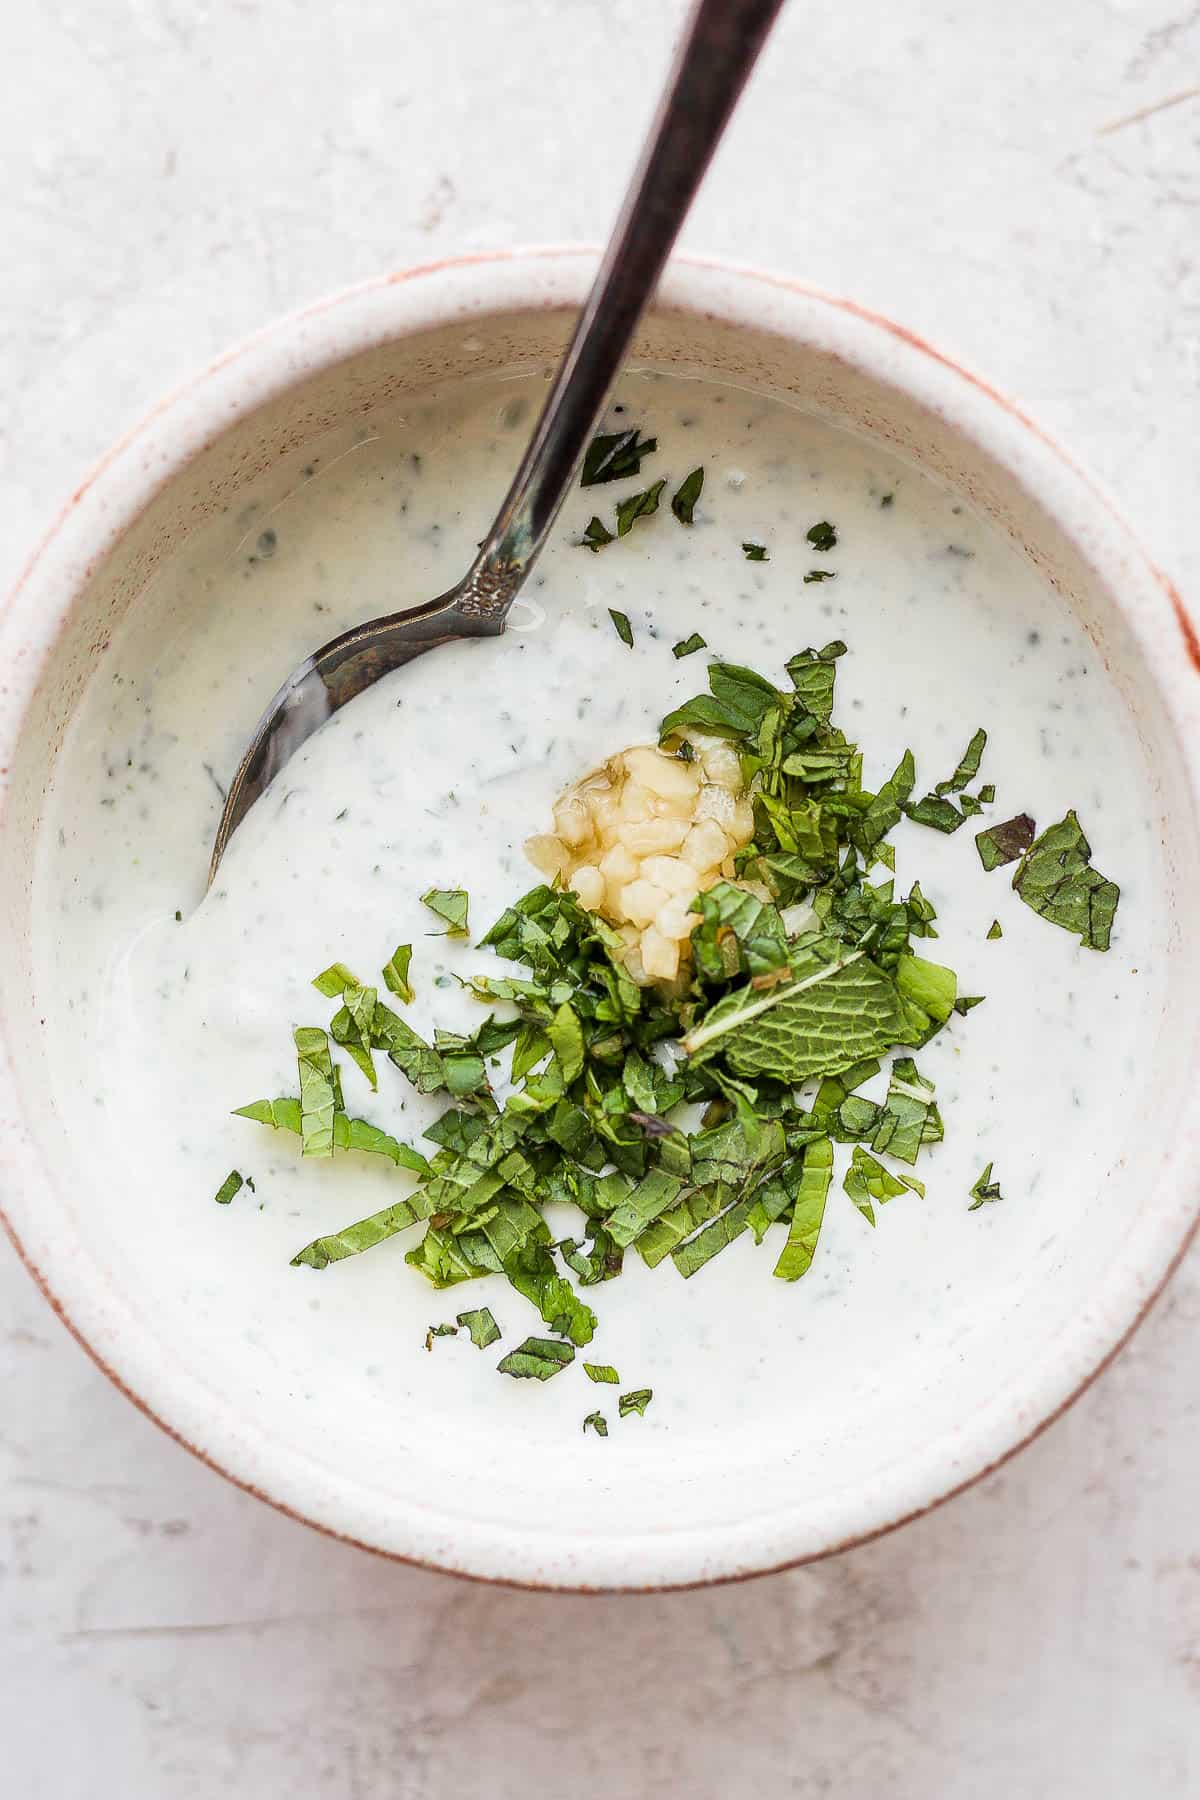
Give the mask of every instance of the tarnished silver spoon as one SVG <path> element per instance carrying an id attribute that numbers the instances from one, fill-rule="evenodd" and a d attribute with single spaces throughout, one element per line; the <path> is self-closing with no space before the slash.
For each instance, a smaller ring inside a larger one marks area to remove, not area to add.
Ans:
<path id="1" fill-rule="evenodd" d="M 784 0 L 695 0 L 668 82 L 603 260 L 514 481 L 469 571 L 457 586 L 424 605 L 372 620 L 329 641 L 291 674 L 265 711 L 228 789 L 210 863 L 210 884 L 236 826 L 301 744 L 337 709 L 389 673 L 431 649 L 460 639 L 497 635 L 542 546 L 571 483 L 638 323 L 738 97 Z"/>

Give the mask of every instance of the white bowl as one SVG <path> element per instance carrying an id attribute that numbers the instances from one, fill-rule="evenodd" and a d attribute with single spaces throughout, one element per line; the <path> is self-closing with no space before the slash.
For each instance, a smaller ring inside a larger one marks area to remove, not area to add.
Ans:
<path id="1" fill-rule="evenodd" d="M 399 393 L 497 368 L 544 365 L 557 356 L 595 264 L 588 252 L 543 252 L 459 261 L 370 283 L 285 321 L 224 358 L 140 425 L 74 494 L 0 616 L 0 907 L 5 953 L 0 971 L 0 1161 L 7 1228 L 48 1299 L 109 1376 L 143 1409 L 215 1469 L 293 1515 L 365 1546 L 463 1574 L 556 1587 L 645 1589 L 738 1577 L 819 1556 L 894 1526 L 952 1494 L 1021 1446 L 1069 1403 L 1123 1343 L 1165 1281 L 1196 1226 L 1200 1145 L 1200 954 L 1193 922 L 1200 862 L 1200 643 L 1183 607 L 1087 477 L 1011 404 L 910 334 L 854 305 L 781 279 L 677 261 L 638 337 L 635 358 L 772 391 L 886 447 L 955 489 L 1019 546 L 1090 634 L 1136 724 L 1167 868 L 1170 977 L 1152 1064 L 1124 1127 L 1123 1146 L 1096 1193 L 1061 1192 L 1046 1203 L 1017 1282 L 993 1274 L 986 1252 L 949 1305 L 913 1322 L 912 1258 L 902 1264 L 910 1311 L 866 1321 L 845 1296 L 844 1353 L 861 1359 L 853 1405 L 804 1360 L 769 1371 L 767 1400 L 743 1411 L 731 1392 L 720 1431 L 625 1430 L 597 1456 L 491 1429 L 481 1400 L 478 1433 L 445 1434 L 420 1383 L 384 1438 L 370 1385 L 315 1379 L 331 1352 L 329 1318 L 311 1318 L 312 1395 L 277 1392 L 248 1365 L 244 1382 L 213 1377 L 203 1345 L 243 1322 L 207 1296 L 201 1320 L 188 1285 L 188 1207 L 178 1207 L 176 1246 L 150 1284 L 134 1280 L 120 1247 L 137 1228 L 119 1190 L 78 1191 L 60 1147 L 77 1125 L 60 1107 L 43 1048 L 44 1003 L 31 974 L 31 868 L 41 812 L 59 744 L 98 654 L 171 546 L 288 450 Z M 755 1291 L 720 1277 L 725 1328 L 754 1331 Z M 263 1282 L 260 1335 L 270 1336 L 278 1282 Z M 690 1345 L 678 1341 L 672 1378 L 686 1380 Z M 396 1355 L 423 1356 L 410 1329 Z"/>

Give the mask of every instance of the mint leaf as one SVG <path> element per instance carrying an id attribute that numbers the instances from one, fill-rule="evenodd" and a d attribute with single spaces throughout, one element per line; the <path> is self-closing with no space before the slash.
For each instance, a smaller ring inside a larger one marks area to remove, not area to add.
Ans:
<path id="1" fill-rule="evenodd" d="M 857 1144 L 853 1150 L 851 1164 L 843 1179 L 843 1188 L 854 1204 L 873 1227 L 875 1223 L 872 1201 L 883 1203 L 910 1190 L 923 1197 L 925 1191 L 924 1185 L 912 1177 L 894 1176 L 874 1157 Z"/>
<path id="2" fill-rule="evenodd" d="M 302 1156 L 329 1157 L 334 1153 L 333 1123 L 335 1114 L 340 1108 L 335 1076 L 325 1031 L 308 1027 L 296 1027 L 292 1035 L 297 1054 L 300 1091 L 300 1131 Z"/>
<path id="3" fill-rule="evenodd" d="M 701 974 L 713 980 L 727 981 L 744 972 L 756 977 L 788 964 L 788 939 L 778 909 L 744 889 L 721 880 L 696 897 L 693 907 L 699 920 L 690 937 L 696 966 Z"/>
<path id="4" fill-rule="evenodd" d="M 886 1100 L 872 1139 L 872 1149 L 888 1153 L 904 1163 L 914 1164 L 922 1146 L 942 1140 L 944 1134 L 942 1121 L 936 1102 L 933 1084 L 920 1076 L 912 1058 L 897 1058 L 892 1068 Z"/>
<path id="5" fill-rule="evenodd" d="M 586 547 L 594 553 L 614 541 L 614 535 L 597 516 L 592 516 L 577 547 Z"/>
<path id="6" fill-rule="evenodd" d="M 1018 860 L 1032 845 L 1036 832 L 1034 820 L 1027 814 L 1022 813 L 1009 820 L 990 827 L 976 834 L 975 842 L 983 868 L 989 872 L 1000 866 Z"/>
<path id="7" fill-rule="evenodd" d="M 327 998 L 339 997 L 349 990 L 358 990 L 362 985 L 357 978 L 344 963 L 336 962 L 313 979 L 312 985 Z"/>
<path id="8" fill-rule="evenodd" d="M 1091 849 L 1073 809 L 1060 822 L 1044 831 L 1030 847 L 1013 878 L 1013 887 L 1028 906 L 1049 921 L 1079 936 L 1082 945 L 1102 952 L 1109 948 L 1111 929 L 1120 896 L 1118 885 L 1100 875 L 1090 864 Z"/>
<path id="9" fill-rule="evenodd" d="M 334 1262 L 362 1253 L 428 1216 L 428 1209 L 422 1209 L 419 1193 L 410 1200 L 401 1201 L 335 1233 L 320 1237 L 299 1251 L 291 1260 L 292 1266 L 306 1265 L 319 1270 Z"/>
<path id="10" fill-rule="evenodd" d="M 608 1425 L 603 1413 L 597 1410 L 585 1416 L 583 1423 L 583 1430 L 586 1434 L 589 1425 L 599 1437 L 606 1438 L 608 1434 Z"/>
<path id="11" fill-rule="evenodd" d="M 554 1332 L 580 1346 L 592 1341 L 597 1321 L 595 1313 L 576 1294 L 570 1284 L 557 1272 L 550 1246 L 536 1242 L 527 1242 L 503 1260 L 503 1269 L 513 1287 L 537 1308 L 545 1324 Z"/>
<path id="12" fill-rule="evenodd" d="M 987 732 L 982 727 L 974 732 L 963 755 L 950 778 L 937 784 L 934 791 L 937 796 L 958 793 L 967 786 L 978 774 L 983 752 L 987 742 Z"/>
<path id="13" fill-rule="evenodd" d="M 447 924 L 447 936 L 468 936 L 468 912 L 469 898 L 467 892 L 461 889 L 447 890 L 431 889 L 421 896 L 422 903 Z"/>
<path id="14" fill-rule="evenodd" d="M 584 487 L 622 479 L 639 474 L 642 459 L 657 450 L 656 438 L 639 439 L 639 427 L 609 434 L 600 434 L 594 437 L 585 454 L 579 486 Z"/>
<path id="15" fill-rule="evenodd" d="M 528 1337 L 514 1350 L 501 1359 L 497 1366 L 499 1371 L 517 1378 L 549 1380 L 574 1360 L 575 1349 L 569 1344 L 538 1337 Z"/>
<path id="16" fill-rule="evenodd" d="M 790 1177 L 794 1195 L 794 1204 L 787 1241 L 772 1272 L 781 1280 L 794 1281 L 806 1274 L 813 1260 L 822 1224 L 833 1168 L 833 1148 L 830 1139 L 822 1137 L 806 1146 L 802 1163 L 793 1164 L 783 1179 Z"/>
<path id="17" fill-rule="evenodd" d="M 644 491 L 630 496 L 618 503 L 616 508 L 617 536 L 622 538 L 629 533 L 638 519 L 651 516 L 657 511 L 662 492 L 666 484 L 665 478 L 657 481 Z"/>
<path id="18" fill-rule="evenodd" d="M 674 515 L 680 523 L 690 526 L 694 520 L 694 509 L 702 491 L 704 480 L 704 467 L 696 467 L 683 481 L 671 501 L 671 508 Z"/>
<path id="19" fill-rule="evenodd" d="M 838 541 L 836 528 L 827 520 L 823 520 L 809 528 L 805 535 L 808 541 L 818 553 L 825 554 L 833 549 Z"/>
<path id="20" fill-rule="evenodd" d="M 620 1378 L 616 1369 L 610 1365 L 600 1365 L 584 1361 L 583 1367 L 586 1374 L 592 1382 L 619 1385 Z"/>
<path id="21" fill-rule="evenodd" d="M 620 1396 L 618 1402 L 619 1417 L 623 1418 L 635 1412 L 640 1416 L 644 1416 L 646 1409 L 653 1397 L 653 1389 L 632 1390 Z"/>
<path id="22" fill-rule="evenodd" d="M 502 1334 L 490 1309 L 485 1307 L 466 1311 L 455 1316 L 457 1325 L 467 1330 L 473 1345 L 480 1349 L 484 1349 L 500 1339 Z"/>
<path id="23" fill-rule="evenodd" d="M 999 1182 L 992 1179 L 993 1164 L 990 1160 L 969 1191 L 973 1202 L 968 1211 L 976 1210 L 985 1203 L 998 1201 L 1003 1198 Z"/>
<path id="24" fill-rule="evenodd" d="M 609 615 L 618 636 L 626 646 L 632 648 L 634 640 L 632 627 L 627 615 L 620 611 L 610 608 Z"/>
<path id="25" fill-rule="evenodd" d="M 382 972 L 385 985 L 388 990 L 404 1002 L 411 1002 L 414 997 L 414 990 L 409 979 L 409 970 L 413 952 L 411 944 L 403 944 L 397 946 Z"/>
<path id="26" fill-rule="evenodd" d="M 432 1352 L 434 1339 L 445 1337 L 453 1337 L 458 1335 L 457 1327 L 446 1323 L 429 1326 L 425 1335 L 424 1346 L 427 1352 Z"/>
<path id="27" fill-rule="evenodd" d="M 658 1169 L 652 1169 L 614 1210 L 607 1220 L 607 1228 L 614 1242 L 623 1248 L 629 1246 L 645 1228 L 666 1211 L 678 1195 L 683 1184 L 679 1178 Z"/>
<path id="28" fill-rule="evenodd" d="M 832 579 L 836 579 L 836 572 L 822 569 L 811 569 L 802 577 L 805 585 L 823 582 Z"/>
<path id="29" fill-rule="evenodd" d="M 694 633 L 686 639 L 676 642 L 672 647 L 672 654 L 676 661 L 707 647 L 705 639 L 698 633 Z"/>
<path id="30" fill-rule="evenodd" d="M 986 935 L 987 940 L 997 940 L 1003 937 L 1003 930 L 998 920 L 994 919 Z"/>
<path id="31" fill-rule="evenodd" d="M 924 796 L 920 801 L 904 807 L 905 815 L 913 822 L 952 835 L 965 821 L 965 814 L 949 800 L 934 794 Z"/>
<path id="32" fill-rule="evenodd" d="M 753 562 L 764 562 L 770 560 L 766 548 L 762 544 L 751 542 L 743 542 L 741 546 L 746 560 Z"/>
<path id="33" fill-rule="evenodd" d="M 860 950 L 848 951 L 834 939 L 824 938 L 794 951 L 790 964 L 792 980 L 761 994 L 744 987 L 721 999 L 681 1042 L 690 1057 L 720 1048 L 734 1072 L 745 1075 L 764 1074 L 796 1083 L 816 1074 L 835 1073 L 866 1057 L 880 1053 L 905 1040 L 906 1016 L 895 982 Z"/>
<path id="34" fill-rule="evenodd" d="M 798 703 L 821 727 L 828 727 L 832 716 L 836 662 L 846 652 L 847 646 L 840 640 L 834 640 L 819 650 L 808 648 L 792 657 L 786 664 L 787 673 L 792 681 Z"/>
<path id="35" fill-rule="evenodd" d="M 246 1184 L 245 1179 L 238 1171 L 233 1169 L 217 1191 L 214 1198 L 217 1204 L 228 1205 Z"/>

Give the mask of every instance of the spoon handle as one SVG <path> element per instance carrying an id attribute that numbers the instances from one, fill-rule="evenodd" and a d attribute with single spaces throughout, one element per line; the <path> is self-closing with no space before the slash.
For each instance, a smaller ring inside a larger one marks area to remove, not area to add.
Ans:
<path id="1" fill-rule="evenodd" d="M 607 394 L 721 136 L 783 0 L 696 0 L 665 90 L 602 263 L 517 474 L 497 518 L 457 596 L 456 610 L 487 630 L 497 630 L 545 540 L 596 425 Z"/>

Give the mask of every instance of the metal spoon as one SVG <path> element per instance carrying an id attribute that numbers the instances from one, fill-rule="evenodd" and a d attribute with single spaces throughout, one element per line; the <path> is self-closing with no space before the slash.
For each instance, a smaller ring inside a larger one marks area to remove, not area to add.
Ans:
<path id="1" fill-rule="evenodd" d="M 234 830 L 290 757 L 332 713 L 384 676 L 432 648 L 461 639 L 497 635 L 553 524 L 643 311 L 721 136 L 783 0 L 696 0 L 668 82 L 604 258 L 517 474 L 473 565 L 456 588 L 421 606 L 372 620 L 329 641 L 290 675 L 265 712 L 230 784 L 209 865 L 210 884 Z"/>

